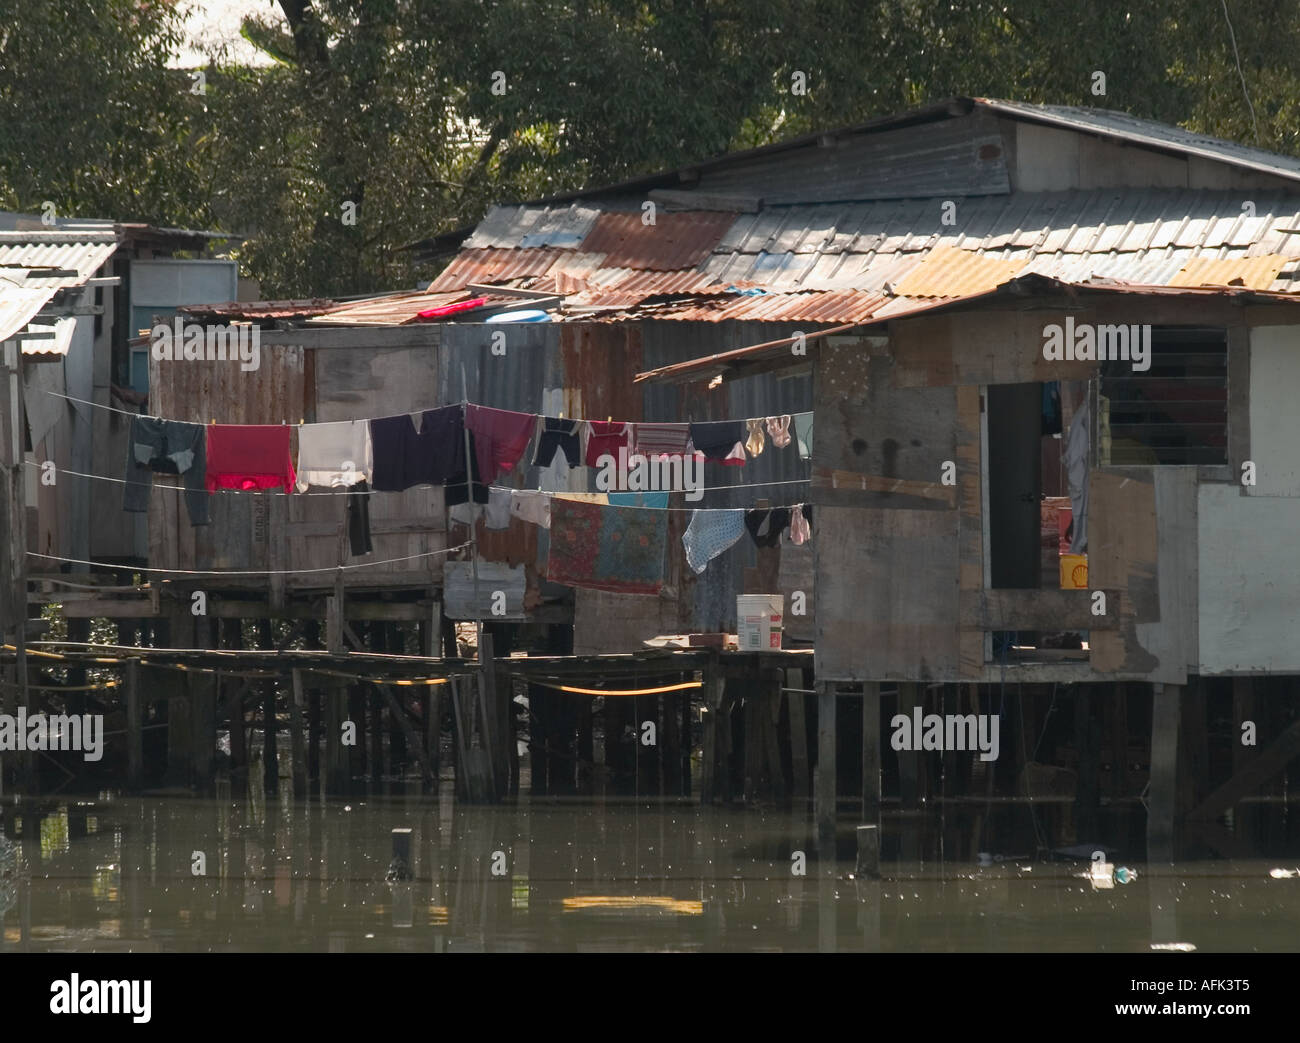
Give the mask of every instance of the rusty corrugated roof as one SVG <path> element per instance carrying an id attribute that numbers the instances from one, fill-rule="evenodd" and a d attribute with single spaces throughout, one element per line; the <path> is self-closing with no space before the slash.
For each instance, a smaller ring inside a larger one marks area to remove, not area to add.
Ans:
<path id="1" fill-rule="evenodd" d="M 641 213 L 607 211 L 598 218 L 582 244 L 584 252 L 605 254 L 605 265 L 610 267 L 662 271 L 668 271 L 692 268 L 708 256 L 735 220 L 735 213 L 714 211 L 658 212 L 653 224 L 645 224 Z"/>
<path id="2" fill-rule="evenodd" d="M 242 319 L 247 321 L 300 318 L 306 318 L 320 314 L 337 306 L 333 299 L 312 298 L 308 299 L 264 301 L 233 301 L 203 304 L 193 304 L 180 307 L 178 311 L 188 314 Z"/>
<path id="3" fill-rule="evenodd" d="M 562 260 L 568 252 L 549 248 L 509 249 L 489 248 L 475 248 L 462 251 L 431 284 L 428 289 L 435 293 L 461 289 L 472 283 L 501 283 L 543 275 L 558 261 Z"/>
<path id="4" fill-rule="evenodd" d="M 940 247 L 929 252 L 921 262 L 908 273 L 894 289 L 894 293 L 900 296 L 923 298 L 959 298 L 989 290 L 1005 282 L 1026 265 L 1026 259 L 1011 259 L 992 257 L 953 247 Z"/>
<path id="5" fill-rule="evenodd" d="M 1256 257 L 1235 258 L 1192 258 L 1165 285 L 1184 287 L 1202 286 L 1237 286 L 1259 290 L 1267 290 L 1273 285 L 1282 269 L 1291 259 L 1277 254 L 1270 254 Z"/>

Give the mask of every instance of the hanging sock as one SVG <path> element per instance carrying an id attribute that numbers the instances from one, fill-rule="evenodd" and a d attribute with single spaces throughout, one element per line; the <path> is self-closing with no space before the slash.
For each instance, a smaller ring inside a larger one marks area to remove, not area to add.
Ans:
<path id="1" fill-rule="evenodd" d="M 703 573 L 711 560 L 735 544 L 745 532 L 744 512 L 740 510 L 714 510 L 707 509 L 693 511 L 689 524 L 682 538 L 688 564 L 697 575 Z"/>
<path id="2" fill-rule="evenodd" d="M 811 536 L 810 526 L 803 512 L 803 505 L 796 505 L 792 510 L 790 522 L 790 537 L 792 544 L 801 545 L 809 540 Z"/>
<path id="3" fill-rule="evenodd" d="M 766 422 L 767 431 L 772 440 L 773 444 L 776 448 L 785 448 L 791 443 L 790 425 L 792 419 L 790 415 L 767 417 Z"/>
<path id="4" fill-rule="evenodd" d="M 751 457 L 756 457 L 762 454 L 765 448 L 764 421 L 760 419 L 750 419 L 745 422 L 749 431 L 746 447 Z"/>

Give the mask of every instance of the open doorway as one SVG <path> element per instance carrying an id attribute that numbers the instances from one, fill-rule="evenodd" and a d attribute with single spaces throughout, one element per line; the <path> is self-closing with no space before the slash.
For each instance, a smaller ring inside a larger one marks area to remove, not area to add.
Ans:
<path id="1" fill-rule="evenodd" d="M 1087 428 L 1072 431 L 1076 416 L 1086 421 L 1087 385 L 1086 381 L 990 385 L 987 389 L 987 467 L 988 585 L 993 589 L 1034 590 L 1086 585 L 1086 557 L 1070 552 L 1083 541 L 1074 538 L 1075 508 L 1086 516 L 1085 500 L 1071 490 L 1070 444 L 1084 447 L 1082 471 L 1086 483 Z M 1086 633 L 1046 631 L 994 631 L 988 650 L 992 661 L 1086 656 Z M 1077 585 L 1073 580 L 1080 572 L 1084 577 Z"/>

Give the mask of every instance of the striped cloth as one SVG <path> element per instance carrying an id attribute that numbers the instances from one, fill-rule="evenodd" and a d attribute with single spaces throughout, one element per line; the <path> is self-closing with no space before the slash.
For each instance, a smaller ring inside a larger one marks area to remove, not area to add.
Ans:
<path id="1" fill-rule="evenodd" d="M 690 434 L 690 425 L 683 423 L 635 423 L 633 426 L 632 451 L 652 458 L 659 456 L 679 456 L 686 453 Z"/>

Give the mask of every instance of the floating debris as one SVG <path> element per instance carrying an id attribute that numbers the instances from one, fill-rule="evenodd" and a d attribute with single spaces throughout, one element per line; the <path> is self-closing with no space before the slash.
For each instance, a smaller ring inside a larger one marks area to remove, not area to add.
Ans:
<path id="1" fill-rule="evenodd" d="M 1293 878 L 1300 875 L 1300 870 L 1276 868 L 1270 870 L 1269 876 L 1275 879 L 1286 879 Z"/>
<path id="2" fill-rule="evenodd" d="M 1196 947 L 1193 943 L 1177 942 L 1170 943 L 1151 943 L 1149 948 L 1153 951 L 1162 951 L 1191 952 L 1196 951 Z"/>
<path id="3" fill-rule="evenodd" d="M 1119 867 L 1114 874 L 1114 879 L 1121 884 L 1126 884 L 1136 879 L 1138 875 L 1136 871 L 1126 867 Z"/>

